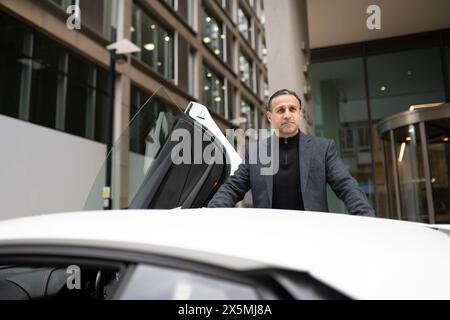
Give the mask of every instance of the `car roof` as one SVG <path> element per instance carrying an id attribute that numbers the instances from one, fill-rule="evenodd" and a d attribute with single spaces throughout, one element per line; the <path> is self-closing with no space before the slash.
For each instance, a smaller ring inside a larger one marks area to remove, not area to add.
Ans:
<path id="1" fill-rule="evenodd" d="M 336 214 L 264 209 L 222 209 L 204 208 L 181 210 L 139 210 L 82 212 L 44 215 L 4 221 L 0 222 L 0 247 L 7 245 L 62 245 L 120 249 L 140 252 L 160 254 L 184 258 L 239 270 L 274 267 L 306 272 L 334 288 L 352 297 L 368 299 L 427 299 L 450 298 L 450 237 L 444 233 L 418 223 Z"/>

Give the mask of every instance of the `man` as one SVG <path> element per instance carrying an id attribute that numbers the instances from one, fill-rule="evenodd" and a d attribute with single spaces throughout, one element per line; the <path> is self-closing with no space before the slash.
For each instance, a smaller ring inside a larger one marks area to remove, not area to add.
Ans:
<path id="1" fill-rule="evenodd" d="M 338 157 L 334 140 L 315 137 L 304 134 L 299 129 L 301 120 L 303 116 L 301 102 L 295 92 L 286 89 L 282 89 L 274 93 L 269 99 L 267 117 L 273 129 L 278 129 L 277 136 L 273 136 L 264 142 L 269 150 L 274 140 L 278 139 L 279 162 L 278 171 L 271 175 L 261 175 L 262 164 L 258 162 L 254 164 L 249 163 L 249 152 L 247 148 L 244 160 L 236 171 L 219 189 L 209 203 L 207 207 L 234 207 L 237 202 L 241 201 L 248 190 L 252 189 L 253 206 L 259 208 L 271 208 L 328 212 L 326 189 L 327 182 L 337 196 L 344 202 L 349 213 L 354 215 L 375 216 L 374 210 L 369 204 L 365 195 L 354 178 L 352 178 L 342 161 Z"/>

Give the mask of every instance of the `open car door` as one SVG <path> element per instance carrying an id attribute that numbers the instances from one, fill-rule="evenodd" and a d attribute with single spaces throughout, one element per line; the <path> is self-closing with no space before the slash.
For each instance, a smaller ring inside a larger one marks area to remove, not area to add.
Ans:
<path id="1" fill-rule="evenodd" d="M 111 196 L 113 209 L 153 209 L 196 208 L 206 206 L 219 187 L 237 168 L 242 160 L 215 123 L 205 106 L 192 102 L 186 107 L 184 112 L 170 99 L 163 87 L 161 88 L 144 103 L 133 117 L 128 126 L 114 144 L 94 182 L 85 205 L 85 210 L 101 210 L 104 206 L 105 194 L 109 193 L 105 185 L 107 170 L 111 168 Z"/>

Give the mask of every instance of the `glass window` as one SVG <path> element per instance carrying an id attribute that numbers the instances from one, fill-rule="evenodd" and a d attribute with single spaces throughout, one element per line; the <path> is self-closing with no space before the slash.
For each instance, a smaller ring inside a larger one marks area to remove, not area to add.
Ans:
<path id="1" fill-rule="evenodd" d="M 445 93 L 443 81 L 441 60 L 439 48 L 427 48 L 415 50 L 398 52 L 367 57 L 367 66 L 372 120 L 381 120 L 388 116 L 404 111 L 408 110 L 411 105 L 432 103 L 445 101 Z"/>
<path id="2" fill-rule="evenodd" d="M 427 137 L 432 191 L 436 223 L 441 224 L 450 224 L 450 118 L 441 119 L 430 121 L 425 123 Z"/>
<path id="3" fill-rule="evenodd" d="M 221 22 L 220 22 L 212 16 L 205 10 L 204 13 L 205 17 L 203 27 L 204 25 L 203 32 L 203 42 L 213 51 L 215 55 L 219 56 L 222 59 L 224 59 L 224 49 L 225 35 L 223 31 L 223 27 Z"/>
<path id="4" fill-rule="evenodd" d="M 416 124 L 394 130 L 394 139 L 397 167 L 399 179 L 400 197 L 400 201 L 402 216 L 402 220 L 414 221 L 428 223 L 428 208 L 426 196 L 426 183 L 424 169 L 424 165 L 422 153 L 422 143 L 418 124 Z"/>
<path id="5" fill-rule="evenodd" d="M 109 131 L 109 125 L 107 122 L 109 110 L 108 102 L 109 104 L 108 82 L 108 72 L 101 68 L 97 67 L 96 72 L 96 92 L 95 99 L 96 97 L 95 120 L 95 140 L 103 143 L 107 143 L 108 129 Z"/>
<path id="6" fill-rule="evenodd" d="M 88 27 L 92 31 L 111 41 L 115 39 L 117 27 L 117 18 L 116 14 L 117 12 L 118 0 L 97 0 L 93 1 L 89 0 L 79 0 L 79 4 L 81 13 L 81 21 L 83 25 Z M 49 0 L 51 1 L 59 6 L 64 10 L 71 5 L 73 5 L 77 2 L 74 0 Z"/>
<path id="7" fill-rule="evenodd" d="M 245 83 L 253 92 L 253 67 L 252 63 L 250 59 L 243 55 L 241 55 L 239 59 L 240 71 L 240 77 L 242 82 Z"/>
<path id="8" fill-rule="evenodd" d="M 94 135 L 90 126 L 95 117 L 95 94 L 95 83 L 96 77 L 94 65 L 74 55 L 70 55 L 69 60 L 66 107 L 66 121 L 65 128 L 67 132 L 80 136 L 85 137 Z"/>
<path id="9" fill-rule="evenodd" d="M 159 91 L 153 95 L 132 85 L 130 93 L 130 123 L 128 127 L 114 147 L 119 153 L 123 147 L 129 148 L 128 159 L 125 166 L 128 168 L 127 204 L 126 209 L 130 205 L 132 200 L 134 199 L 146 176 L 152 170 L 156 170 L 154 165 L 156 160 L 160 157 L 162 148 L 166 145 L 168 139 L 179 117 L 181 111 L 173 105 L 163 102 L 163 99 L 169 97 Z"/>
<path id="10" fill-rule="evenodd" d="M 248 284 L 241 283 L 188 271 L 173 269 L 158 266 L 142 265 L 137 266 L 131 277 L 120 298 L 124 300 L 207 300 L 213 299 L 226 300 L 251 300 L 260 299 L 256 290 Z"/>
<path id="11" fill-rule="evenodd" d="M 447 89 L 449 93 L 450 91 L 450 45 L 445 47 L 446 63 L 447 71 L 448 82 L 448 87 Z"/>
<path id="12" fill-rule="evenodd" d="M 141 52 L 135 53 L 136 57 L 167 78 L 167 79 L 174 80 L 174 33 L 160 24 L 150 15 L 135 4 L 133 4 L 132 41 L 141 48 Z"/>
<path id="13" fill-rule="evenodd" d="M 0 68 L 0 113 L 51 128 L 56 129 L 100 142 L 105 142 L 107 126 L 107 103 L 108 95 L 106 86 L 108 82 L 107 72 L 88 61 L 76 55 L 57 42 L 31 29 L 24 27 L 18 22 L 0 13 Z"/>
<path id="14" fill-rule="evenodd" d="M 29 118 L 27 120 L 34 123 L 51 128 L 56 128 L 57 99 L 58 89 L 65 90 L 59 84 L 61 71 L 63 79 L 65 71 L 64 67 L 66 56 L 64 48 L 56 42 L 36 33 L 34 41 L 33 66 L 31 85 L 30 108 Z"/>
<path id="15" fill-rule="evenodd" d="M 367 57 L 367 73 L 372 123 L 375 124 L 387 117 L 408 110 L 411 105 L 446 101 L 443 80 L 440 52 L 439 48 L 426 48 L 371 56 Z M 378 140 L 379 136 L 372 124 L 373 150 L 373 156 L 375 163 L 375 174 L 377 194 L 381 195 L 377 199 L 377 208 L 383 206 L 382 201 L 384 178 L 381 162 L 382 158 L 381 144 Z M 422 188 L 424 183 L 403 187 L 400 193 L 403 218 L 415 220 L 422 220 L 423 203 L 415 204 L 414 212 L 406 213 L 405 203 L 402 197 L 414 191 L 406 191 L 407 187 Z M 404 216 L 408 214 L 416 216 Z M 416 174 L 411 172 L 408 174 Z"/>
<path id="16" fill-rule="evenodd" d="M 244 99 L 242 99 L 241 102 L 241 116 L 246 119 L 245 122 L 244 130 L 251 129 L 256 129 L 255 120 L 255 110 L 254 106 L 253 106 Z"/>
<path id="17" fill-rule="evenodd" d="M 263 38 L 262 42 L 261 57 L 264 64 L 267 64 L 268 60 L 267 46 L 266 43 L 265 38 Z"/>
<path id="18" fill-rule="evenodd" d="M 235 61 L 236 59 L 236 54 L 235 56 L 236 50 L 236 40 L 234 36 L 233 37 L 232 32 L 226 32 L 226 61 L 228 66 L 234 71 L 236 67 Z"/>
<path id="19" fill-rule="evenodd" d="M 375 130 L 375 123 L 369 126 L 364 80 L 363 58 L 356 58 L 312 64 L 313 103 L 316 135 L 336 140 L 337 149 L 343 161 L 348 167 L 351 174 L 358 182 L 372 204 L 375 200 L 371 150 L 367 147 L 369 130 Z M 329 207 L 332 212 L 344 212 L 345 209 L 342 202 L 330 191 L 328 195 Z M 382 158 L 379 164 L 382 168 Z"/>
<path id="20" fill-rule="evenodd" d="M 394 166 L 396 165 L 395 156 L 392 151 L 392 142 L 390 132 L 383 134 L 383 138 L 384 158 L 385 171 L 386 177 L 386 181 L 387 189 L 381 189 L 383 194 L 387 191 L 386 197 L 387 201 L 387 207 L 382 203 L 382 207 L 378 207 L 388 218 L 393 219 L 399 219 L 399 211 L 397 207 L 397 191 L 395 187 L 396 183 L 396 179 L 394 171 Z"/>
<path id="21" fill-rule="evenodd" d="M 268 82 L 267 80 L 264 80 L 264 99 L 266 106 L 268 103 L 268 102 L 270 95 L 269 87 Z"/>
<path id="22" fill-rule="evenodd" d="M 206 66 L 204 66 L 203 78 L 203 82 L 204 86 L 203 89 L 204 95 L 204 99 L 206 106 L 210 108 L 219 114 L 225 117 L 225 93 L 226 89 L 224 81 L 224 78 L 218 75 L 212 71 Z"/>
<path id="23" fill-rule="evenodd" d="M 29 104 L 29 91 L 31 72 L 33 66 L 32 59 L 32 45 L 33 37 L 32 30 L 5 15 L 0 12 L 0 109 L 0 114 L 17 118 L 19 117 L 19 105 L 23 105 L 22 109 L 28 114 Z M 27 120 L 28 116 L 21 118 Z"/>
<path id="24" fill-rule="evenodd" d="M 266 127 L 266 114 L 264 112 L 260 112 L 258 118 L 258 129 L 265 129 Z"/>
<path id="25" fill-rule="evenodd" d="M 241 33 L 248 42 L 251 43 L 252 36 L 251 23 L 251 17 L 240 8 L 238 10 L 238 28 Z"/>
<path id="26" fill-rule="evenodd" d="M 227 80 L 227 92 L 228 96 L 227 103 L 227 112 L 228 110 L 226 117 L 229 121 L 235 119 L 236 115 L 236 100 L 237 98 L 236 89 L 233 85 L 231 81 Z"/>
<path id="27" fill-rule="evenodd" d="M 166 3 L 176 11 L 179 16 L 195 30 L 196 30 L 196 0 L 161 0 Z"/>

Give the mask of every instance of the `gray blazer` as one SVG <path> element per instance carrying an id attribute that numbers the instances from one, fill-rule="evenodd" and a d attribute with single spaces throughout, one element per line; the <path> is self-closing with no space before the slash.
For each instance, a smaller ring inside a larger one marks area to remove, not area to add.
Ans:
<path id="1" fill-rule="evenodd" d="M 375 216 L 375 212 L 368 202 L 366 197 L 356 181 L 349 173 L 342 161 L 337 155 L 336 146 L 333 140 L 306 135 L 300 132 L 299 143 L 299 154 L 300 180 L 304 207 L 306 211 L 313 211 L 328 212 L 326 185 L 328 183 L 337 196 L 344 202 L 349 213 L 354 215 Z M 249 152 L 247 147 L 245 155 L 245 160 L 241 163 L 236 171 L 219 189 L 209 203 L 207 207 L 234 207 L 236 203 L 242 200 L 248 190 L 252 191 L 253 204 L 254 208 L 272 208 L 273 180 L 273 175 L 261 175 L 261 169 L 265 166 L 258 161 L 253 164 L 249 164 Z M 274 136 L 261 142 L 266 144 L 269 151 Z"/>

